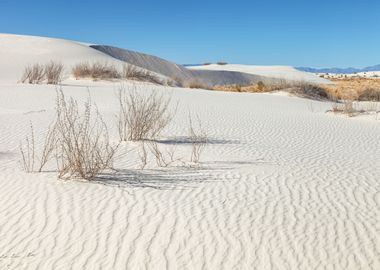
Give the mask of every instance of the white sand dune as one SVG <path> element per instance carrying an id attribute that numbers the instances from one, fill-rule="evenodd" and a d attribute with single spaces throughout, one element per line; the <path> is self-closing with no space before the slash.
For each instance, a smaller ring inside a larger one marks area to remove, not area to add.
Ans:
<path id="1" fill-rule="evenodd" d="M 20 80 L 25 67 L 37 63 L 42 64 L 54 61 L 63 63 L 65 67 L 65 72 L 67 76 L 70 75 L 71 69 L 75 64 L 86 62 L 98 62 L 111 64 L 119 68 L 125 63 L 112 57 L 88 46 L 89 44 L 60 39 L 32 36 L 5 34 L 0 34 L 0 80 L 4 81 L 13 82 Z"/>
<path id="2" fill-rule="evenodd" d="M 145 91 L 171 92 L 173 101 L 179 101 L 178 111 L 171 125 L 164 131 L 160 145 L 165 148 L 176 142 L 178 156 L 189 158 L 191 147 L 182 141 L 175 141 L 174 136 L 186 137 L 188 110 L 198 113 L 209 133 L 210 143 L 205 150 L 200 168 L 172 167 L 159 169 L 151 159 L 146 170 L 137 170 L 140 164 L 134 143 L 123 144 L 119 150 L 115 166 L 121 172 L 96 183 L 57 180 L 55 171 L 29 174 L 22 172 L 20 164 L 19 143 L 28 134 L 30 120 L 34 126 L 37 150 L 41 148 L 46 129 L 54 114 L 56 90 L 54 86 L 17 84 L 6 78 L 0 84 L 0 269 L 229 269 L 380 269 L 380 121 L 371 116 L 363 118 L 346 118 L 325 113 L 331 104 L 283 95 L 238 93 L 229 93 L 142 85 Z M 64 81 L 63 91 L 80 102 L 86 99 L 89 91 L 110 130 L 110 137 L 113 142 L 119 141 L 114 122 L 118 104 L 115 95 L 118 82 Z"/>
<path id="3" fill-rule="evenodd" d="M 342 118 L 325 114 L 328 104 L 313 101 L 314 113 L 309 110 L 310 101 L 284 96 L 261 94 L 241 94 L 175 89 L 173 98 L 178 99 L 181 106 L 173 125 L 164 133 L 168 136 L 185 136 L 187 108 L 197 112 L 207 124 L 212 140 L 203 156 L 203 170 L 176 168 L 141 171 L 132 169 L 138 167 L 138 158 L 130 154 L 117 161 L 117 168 L 132 170 L 125 175 L 114 179 L 120 187 L 110 184 L 95 184 L 72 181 L 57 181 L 55 173 L 27 174 L 20 171 L 18 145 L 27 133 L 29 120 L 34 122 L 37 139 L 42 139 L 44 130 L 53 113 L 55 90 L 49 86 L 0 86 L 0 214 L 0 231 L 0 269 L 127 269 L 378 269 L 380 265 L 380 186 L 378 181 L 380 173 L 380 126 L 378 121 Z M 117 105 L 111 86 L 91 89 L 91 95 L 111 126 Z M 86 88 L 65 86 L 65 93 L 80 100 L 86 97 Z M 179 144 L 179 155 L 189 156 L 188 146 Z M 113 140 L 117 140 L 117 135 L 112 133 Z M 168 91 L 164 87 L 155 91 Z"/>
<path id="4" fill-rule="evenodd" d="M 264 76 L 273 78 L 289 80 L 298 81 L 303 81 L 313 83 L 324 84 L 328 84 L 332 83 L 328 80 L 321 78 L 314 74 L 300 71 L 290 66 L 265 66 L 249 65 L 229 64 L 223 65 L 213 64 L 208 65 L 196 66 L 188 67 L 196 70 L 220 70 L 240 72 L 256 75 Z"/>

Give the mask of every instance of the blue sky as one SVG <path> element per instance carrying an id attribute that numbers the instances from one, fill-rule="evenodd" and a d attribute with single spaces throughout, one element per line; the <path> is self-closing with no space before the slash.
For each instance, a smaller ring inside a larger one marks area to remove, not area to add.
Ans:
<path id="1" fill-rule="evenodd" d="M 265 0 L 238 1 L 188 0 L 132 1 L 42 0 L 1 0 L 0 32 L 55 37 L 117 46 L 156 55 L 180 63 L 199 63 L 223 60 L 231 63 L 254 64 L 272 64 L 320 67 L 361 67 L 380 63 L 380 1 L 326 0 Z"/>

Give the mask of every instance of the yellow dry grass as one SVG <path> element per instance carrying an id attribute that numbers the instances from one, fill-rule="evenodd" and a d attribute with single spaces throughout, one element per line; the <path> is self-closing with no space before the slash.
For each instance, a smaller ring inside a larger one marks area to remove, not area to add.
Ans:
<path id="1" fill-rule="evenodd" d="M 341 79 L 331 79 L 334 83 L 334 85 L 325 85 L 324 87 L 330 95 L 332 99 L 349 100 L 380 100 L 380 79 L 374 78 L 345 78 Z"/>

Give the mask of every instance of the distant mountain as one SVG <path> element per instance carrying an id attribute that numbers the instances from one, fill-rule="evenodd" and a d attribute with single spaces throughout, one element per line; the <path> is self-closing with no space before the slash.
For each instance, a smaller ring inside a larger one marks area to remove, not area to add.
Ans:
<path id="1" fill-rule="evenodd" d="M 300 67 L 296 67 L 296 69 L 307 72 L 316 73 L 327 73 L 346 74 L 350 74 L 362 72 L 379 71 L 380 71 L 380 65 L 374 65 L 376 66 L 371 66 L 363 68 L 362 69 L 349 67 L 350 68 L 320 68 Z"/>

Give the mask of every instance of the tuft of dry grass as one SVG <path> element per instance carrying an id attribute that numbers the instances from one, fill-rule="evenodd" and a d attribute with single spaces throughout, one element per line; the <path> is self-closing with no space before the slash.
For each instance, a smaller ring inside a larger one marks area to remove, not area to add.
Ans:
<path id="1" fill-rule="evenodd" d="M 162 85 L 163 83 L 156 75 L 151 72 L 147 70 L 142 69 L 132 65 L 128 64 L 123 66 L 123 78 L 127 79 L 132 80 L 147 82 Z"/>
<path id="2" fill-rule="evenodd" d="M 134 87 L 130 89 L 120 88 L 118 94 L 119 105 L 118 124 L 118 129 L 121 142 L 122 141 L 136 141 L 149 139 L 152 140 L 156 138 L 159 134 L 170 122 L 174 116 L 174 112 L 169 109 L 169 105 L 171 101 L 171 97 L 167 97 L 162 94 L 158 94 L 156 91 L 146 94 Z"/>
<path id="3" fill-rule="evenodd" d="M 92 105 L 90 97 L 85 104 L 82 112 L 76 101 L 71 98 L 66 100 L 62 90 L 57 91 L 56 106 L 56 117 L 53 123 L 49 127 L 44 140 L 43 147 L 40 158 L 37 157 L 35 149 L 34 129 L 31 123 L 31 135 L 26 137 L 24 144 L 20 143 L 20 150 L 22 158 L 21 162 L 23 167 L 26 172 L 41 172 L 46 164 L 55 156 L 59 178 L 64 179 L 81 178 L 87 180 L 92 180 L 103 171 L 112 168 L 113 158 L 117 148 L 110 145 L 107 127 L 98 111 L 92 109 Z"/>
<path id="4" fill-rule="evenodd" d="M 35 84 L 39 84 L 43 82 L 45 78 L 45 70 L 43 65 L 39 64 L 33 64 L 35 65 L 28 66 L 25 68 L 22 76 L 21 81 L 23 83 Z"/>
<path id="5" fill-rule="evenodd" d="M 211 87 L 198 81 L 194 81 L 187 83 L 185 86 L 185 87 L 193 89 L 199 89 L 214 90 L 213 87 Z"/>
<path id="6" fill-rule="evenodd" d="M 50 62 L 44 65 L 39 64 L 35 64 L 30 66 L 27 66 L 24 70 L 21 80 L 22 83 L 37 84 L 39 84 L 45 81 L 49 84 L 57 84 L 61 82 L 64 67 L 62 63 L 51 61 Z"/>
<path id="7" fill-rule="evenodd" d="M 206 132 L 202 125 L 201 119 L 197 115 L 197 121 L 194 125 L 194 121 L 190 115 L 189 116 L 189 139 L 191 143 L 192 149 L 191 154 L 190 161 L 196 164 L 200 162 L 201 155 L 203 152 L 208 142 L 208 137 Z"/>
<path id="8" fill-rule="evenodd" d="M 380 101 L 380 79 L 372 78 L 344 78 L 340 79 L 332 79 L 335 85 L 326 85 L 326 88 L 330 95 L 336 99 L 347 100 L 373 101 Z"/>
<path id="9" fill-rule="evenodd" d="M 94 80 L 102 80 L 119 79 L 122 77 L 120 73 L 116 68 L 115 66 L 102 62 L 95 62 L 91 64 L 87 62 L 83 62 L 78 64 L 73 67 L 72 72 L 73 76 L 77 79 L 84 78 L 91 78 Z"/>
<path id="10" fill-rule="evenodd" d="M 58 62 L 50 61 L 50 62 L 46 64 L 44 68 L 45 74 L 45 76 L 47 80 L 47 84 L 55 84 L 55 85 L 61 82 L 64 68 L 63 64 Z"/>
<path id="11" fill-rule="evenodd" d="M 113 160 L 117 147 L 112 147 L 109 142 L 108 131 L 107 127 L 98 111 L 92 109 L 92 105 L 90 96 L 84 105 L 84 109 L 82 112 L 74 98 L 66 99 L 62 91 L 58 91 L 57 95 L 56 122 L 56 131 L 57 137 L 56 152 L 56 156 L 59 178 L 65 179 L 80 178 L 87 180 L 92 180 L 102 172 L 107 169 L 112 169 Z"/>

